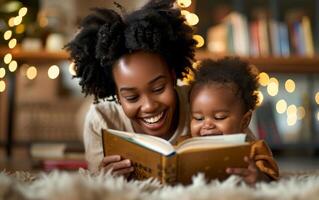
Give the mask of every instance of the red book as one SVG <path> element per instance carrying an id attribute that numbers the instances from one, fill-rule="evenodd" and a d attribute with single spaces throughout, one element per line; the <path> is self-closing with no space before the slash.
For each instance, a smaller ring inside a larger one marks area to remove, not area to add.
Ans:
<path id="1" fill-rule="evenodd" d="M 55 169 L 62 170 L 77 170 L 80 168 L 82 168 L 87 169 L 88 167 L 87 162 L 83 160 L 43 160 L 42 164 L 45 171 L 50 171 Z"/>

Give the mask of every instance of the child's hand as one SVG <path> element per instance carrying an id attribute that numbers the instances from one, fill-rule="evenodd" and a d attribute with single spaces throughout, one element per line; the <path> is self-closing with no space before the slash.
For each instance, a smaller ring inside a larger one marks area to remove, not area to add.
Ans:
<path id="1" fill-rule="evenodd" d="M 232 174 L 236 175 L 241 176 L 246 183 L 250 185 L 254 185 L 257 181 L 265 180 L 269 180 L 269 178 L 264 174 L 260 171 L 258 169 L 254 161 L 246 156 L 244 159 L 248 164 L 248 167 L 246 168 L 227 168 L 226 171 L 228 174 Z"/>
<path id="2" fill-rule="evenodd" d="M 127 177 L 134 169 L 131 165 L 131 164 L 130 160 L 126 159 L 125 160 L 121 159 L 121 156 L 117 155 L 112 155 L 110 156 L 105 156 L 101 162 L 99 166 L 99 170 L 103 170 L 107 171 L 111 170 L 111 173 L 114 175 L 123 175 Z"/>

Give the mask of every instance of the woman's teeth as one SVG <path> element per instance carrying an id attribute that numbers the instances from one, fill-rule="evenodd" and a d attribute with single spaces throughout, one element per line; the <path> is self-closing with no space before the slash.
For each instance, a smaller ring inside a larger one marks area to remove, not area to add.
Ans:
<path id="1" fill-rule="evenodd" d="M 163 112 L 161 112 L 161 113 L 153 117 L 145 118 L 143 118 L 143 122 L 144 121 L 147 123 L 151 124 L 155 123 L 159 121 L 163 115 Z"/>

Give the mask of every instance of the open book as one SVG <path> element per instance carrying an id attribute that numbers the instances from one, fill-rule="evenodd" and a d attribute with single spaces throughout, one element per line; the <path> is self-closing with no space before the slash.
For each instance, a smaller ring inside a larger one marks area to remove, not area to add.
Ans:
<path id="1" fill-rule="evenodd" d="M 142 180 L 152 177 L 157 179 L 164 184 L 171 184 L 180 183 L 187 184 L 191 183 L 192 176 L 198 173 L 204 173 L 206 178 L 211 179 L 217 178 L 224 179 L 228 177 L 225 171 L 227 167 L 247 167 L 247 163 L 244 160 L 244 156 L 248 156 L 250 151 L 250 144 L 245 141 L 246 134 L 237 134 L 216 136 L 196 137 L 187 139 L 176 146 L 171 145 L 169 142 L 161 138 L 143 134 L 131 133 L 109 129 L 107 130 L 102 130 L 104 156 L 109 155 L 119 155 L 126 159 L 130 159 L 135 170 L 132 174 L 132 179 Z"/>

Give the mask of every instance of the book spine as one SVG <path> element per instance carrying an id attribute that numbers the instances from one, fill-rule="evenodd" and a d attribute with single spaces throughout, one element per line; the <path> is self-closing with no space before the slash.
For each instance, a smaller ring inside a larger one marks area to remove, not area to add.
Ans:
<path id="1" fill-rule="evenodd" d="M 171 157 L 162 156 L 162 160 L 161 165 L 159 172 L 159 180 L 164 184 L 172 185 L 176 183 L 177 181 L 177 165 L 176 167 L 177 160 L 177 155 L 169 156 Z"/>

